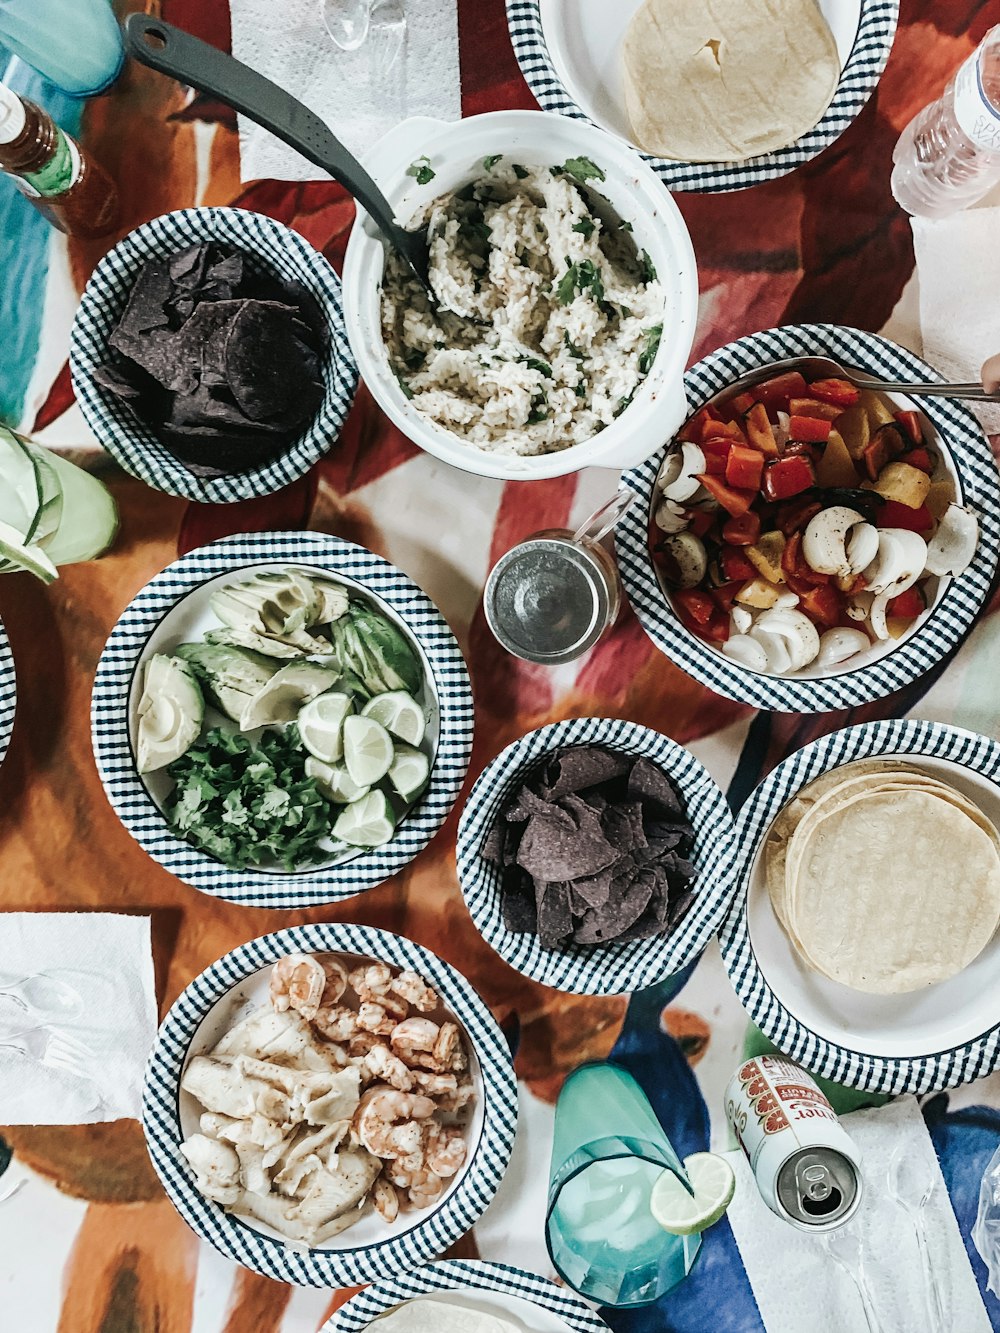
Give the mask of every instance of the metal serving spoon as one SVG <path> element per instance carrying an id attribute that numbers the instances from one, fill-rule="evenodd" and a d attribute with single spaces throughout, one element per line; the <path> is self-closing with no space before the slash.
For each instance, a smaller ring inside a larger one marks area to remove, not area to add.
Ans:
<path id="1" fill-rule="evenodd" d="M 426 229 L 407 231 L 395 221 L 393 208 L 363 166 L 331 132 L 324 122 L 288 92 L 227 54 L 166 22 L 135 12 L 124 23 L 125 48 L 138 61 L 204 93 L 220 99 L 265 128 L 336 179 L 361 204 L 413 274 L 437 304 L 439 300 L 430 285 L 428 273 L 429 259 Z"/>
<path id="2" fill-rule="evenodd" d="M 860 389 L 878 391 L 899 392 L 979 401 L 1000 402 L 1000 392 L 989 392 L 982 383 L 912 382 L 886 380 L 861 372 L 848 370 L 832 359 L 824 357 L 799 357 L 775 361 L 749 372 L 727 387 L 726 396 L 783 373 L 798 371 L 814 377 L 832 376 L 843 379 Z"/>

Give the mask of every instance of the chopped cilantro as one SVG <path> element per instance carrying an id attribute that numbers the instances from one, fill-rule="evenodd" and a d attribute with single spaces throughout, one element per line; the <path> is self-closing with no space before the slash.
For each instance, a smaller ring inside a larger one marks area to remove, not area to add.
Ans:
<path id="1" fill-rule="evenodd" d="M 640 373 L 647 374 L 653 362 L 660 344 L 663 328 L 662 323 L 652 326 L 646 330 L 644 345 L 639 357 L 638 365 Z"/>
<path id="2" fill-rule="evenodd" d="M 623 305 L 620 308 L 620 313 L 623 318 L 630 318 L 633 313 L 630 307 Z"/>
<path id="3" fill-rule="evenodd" d="M 585 260 L 575 264 L 569 264 L 566 272 L 557 286 L 557 297 L 561 304 L 567 305 L 571 303 L 578 291 L 582 293 L 588 289 L 596 303 L 602 301 L 604 296 L 603 281 L 600 272 L 591 260 Z"/>
<path id="4" fill-rule="evenodd" d="M 406 174 L 415 178 L 418 184 L 426 184 L 435 178 L 436 172 L 431 168 L 429 156 L 424 155 L 412 162 L 407 169 Z"/>
<path id="5" fill-rule="evenodd" d="M 582 398 L 586 397 L 586 389 L 582 381 L 579 381 L 575 387 L 575 394 L 578 398 Z"/>
<path id="6" fill-rule="evenodd" d="M 528 177 L 529 171 L 519 164 L 512 164 L 512 168 L 516 177 L 522 180 Z"/>
<path id="7" fill-rule="evenodd" d="M 657 273 L 650 257 L 644 249 L 640 255 L 640 265 L 641 271 L 644 281 L 648 283 L 656 280 Z"/>
<path id="8" fill-rule="evenodd" d="M 624 220 L 619 223 L 619 230 L 630 232 L 633 232 L 633 225 L 630 221 Z"/>
<path id="9" fill-rule="evenodd" d="M 403 357 L 404 363 L 409 370 L 413 371 L 417 370 L 423 365 L 426 358 L 426 354 L 418 348 L 407 347 L 404 352 Z"/>
<path id="10" fill-rule="evenodd" d="M 572 341 L 569 336 L 568 332 L 564 332 L 564 344 L 573 358 L 579 360 L 585 359 L 585 355 Z"/>
<path id="11" fill-rule="evenodd" d="M 516 359 L 527 366 L 528 368 L 536 370 L 548 378 L 552 378 L 553 374 L 551 365 L 537 358 L 530 356 L 521 356 Z"/>
<path id="12" fill-rule="evenodd" d="M 615 410 L 615 416 L 620 415 L 630 404 L 634 397 L 634 390 L 623 398 L 619 400 Z"/>
<path id="13" fill-rule="evenodd" d="M 414 397 L 413 392 L 409 385 L 405 382 L 400 374 L 396 371 L 396 378 L 402 392 L 407 399 L 411 399 Z"/>
<path id="14" fill-rule="evenodd" d="M 483 166 L 486 171 L 490 171 L 502 157 L 504 154 L 498 153 L 496 154 L 488 155 L 483 160 Z"/>
<path id="15" fill-rule="evenodd" d="M 538 424 L 548 418 L 548 411 L 536 406 L 531 412 L 527 418 L 527 424 Z"/>
<path id="16" fill-rule="evenodd" d="M 459 222 L 459 231 L 466 239 L 490 241 L 491 235 L 489 226 L 480 218 L 469 217 Z"/>
<path id="17" fill-rule="evenodd" d="M 560 280 L 556 290 L 557 298 L 562 305 L 569 305 L 575 297 L 578 277 L 578 265 L 570 264 L 566 272 Z"/>
<path id="18" fill-rule="evenodd" d="M 571 230 L 580 233 L 587 239 L 592 235 L 595 229 L 595 222 L 588 216 L 582 218 L 572 226 Z"/>
<path id="19" fill-rule="evenodd" d="M 562 165 L 561 170 L 581 182 L 585 182 L 589 179 L 596 179 L 602 182 L 606 179 L 605 172 L 589 158 L 581 156 L 576 158 L 570 158 Z"/>

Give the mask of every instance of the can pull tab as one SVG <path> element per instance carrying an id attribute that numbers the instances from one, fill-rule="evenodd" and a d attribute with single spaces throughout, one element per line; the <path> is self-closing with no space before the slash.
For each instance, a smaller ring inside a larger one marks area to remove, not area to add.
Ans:
<path id="1" fill-rule="evenodd" d="M 590 516 L 573 534 L 572 541 L 578 543 L 585 541 L 598 542 L 613 529 L 637 498 L 636 493 L 625 487 Z"/>
<path id="2" fill-rule="evenodd" d="M 816 1216 L 822 1216 L 835 1210 L 840 1206 L 841 1194 L 825 1165 L 814 1163 L 802 1163 L 797 1169 L 796 1176 L 803 1207 L 807 1213 Z"/>

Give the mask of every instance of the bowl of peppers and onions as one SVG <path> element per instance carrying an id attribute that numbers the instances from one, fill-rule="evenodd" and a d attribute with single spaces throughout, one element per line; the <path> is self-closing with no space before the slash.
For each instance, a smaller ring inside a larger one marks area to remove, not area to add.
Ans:
<path id="1" fill-rule="evenodd" d="M 822 675 L 852 667 L 861 654 L 885 651 L 908 633 L 936 596 L 939 578 L 960 573 L 972 561 L 979 537 L 976 515 L 956 502 L 954 481 L 937 448 L 928 441 L 921 414 L 836 377 L 808 381 L 796 370 L 765 380 L 745 391 L 714 399 L 688 419 L 670 446 L 656 480 L 649 546 L 662 586 L 684 628 L 741 666 L 757 673 Z"/>

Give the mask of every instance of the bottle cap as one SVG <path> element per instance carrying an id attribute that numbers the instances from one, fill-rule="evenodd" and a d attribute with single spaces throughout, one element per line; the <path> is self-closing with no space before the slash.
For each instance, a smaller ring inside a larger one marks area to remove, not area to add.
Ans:
<path id="1" fill-rule="evenodd" d="M 23 130 L 26 122 L 26 118 L 24 105 L 19 96 L 0 82 L 0 144 L 13 142 Z"/>

